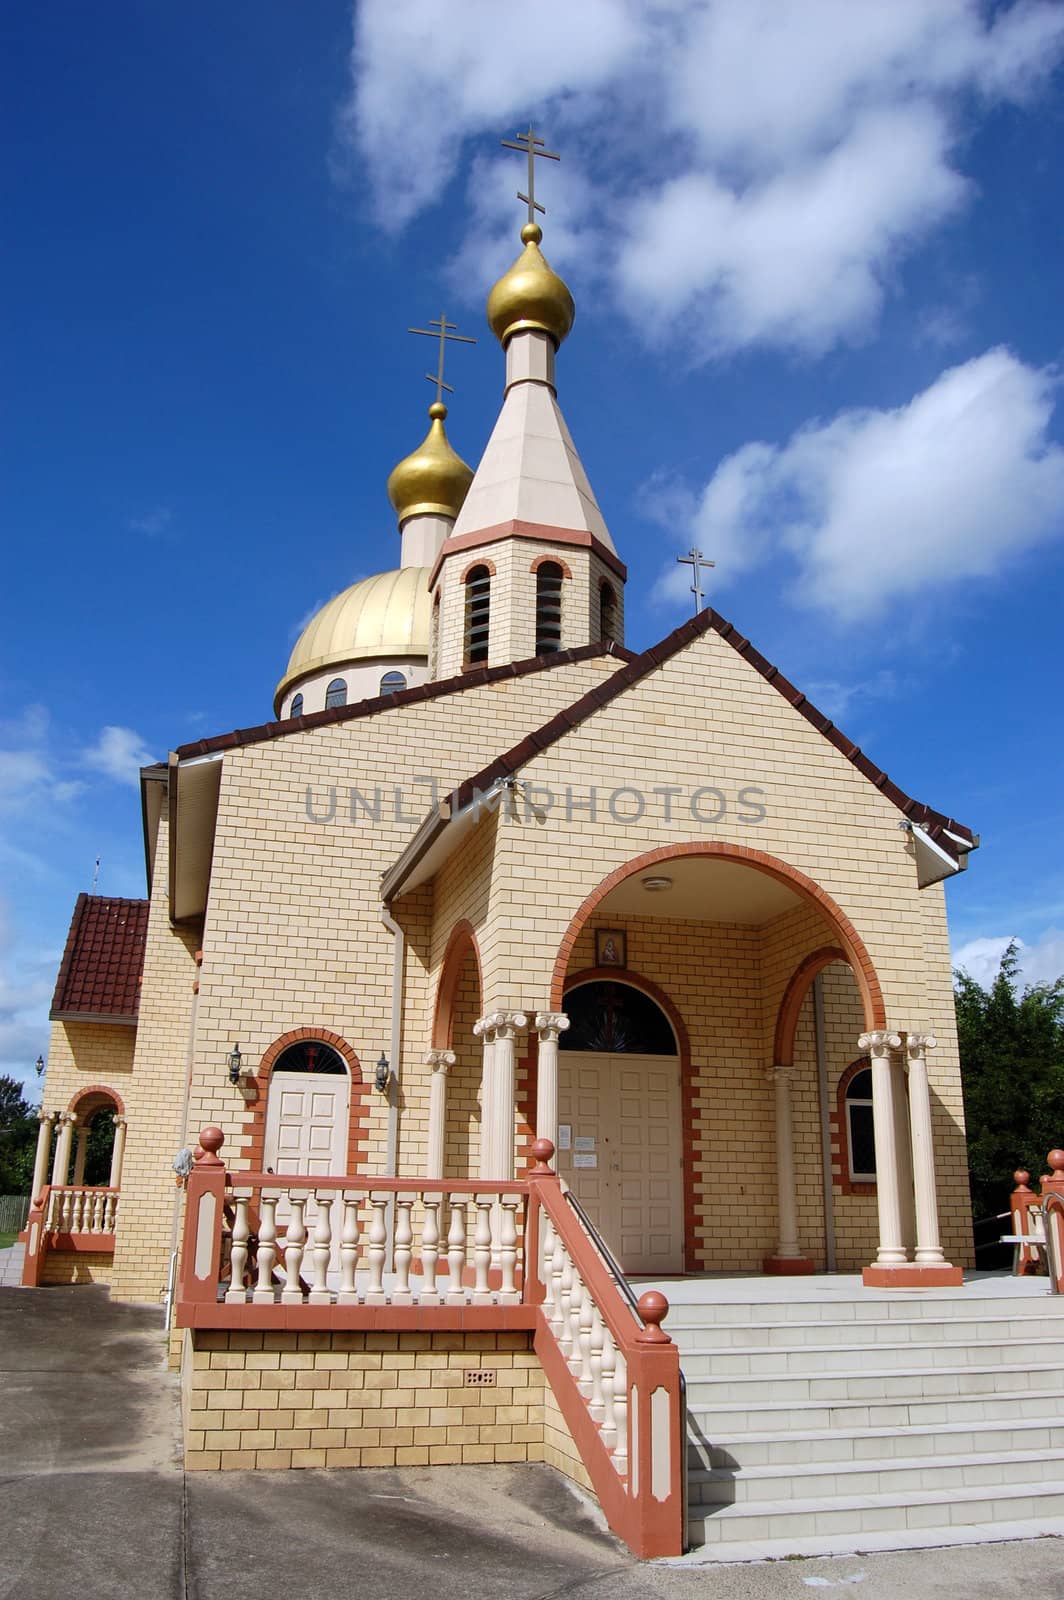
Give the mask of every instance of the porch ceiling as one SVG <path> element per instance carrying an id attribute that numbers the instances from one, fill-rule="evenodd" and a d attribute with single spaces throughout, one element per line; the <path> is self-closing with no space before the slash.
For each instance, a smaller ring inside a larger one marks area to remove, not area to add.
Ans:
<path id="1" fill-rule="evenodd" d="M 761 925 L 801 903 L 797 892 L 765 873 L 738 863 L 704 857 L 674 859 L 628 878 L 609 893 L 596 908 L 597 916 L 650 916 L 681 920 Z M 644 887 L 644 880 L 664 876 L 673 879 L 670 889 L 652 892 Z"/>

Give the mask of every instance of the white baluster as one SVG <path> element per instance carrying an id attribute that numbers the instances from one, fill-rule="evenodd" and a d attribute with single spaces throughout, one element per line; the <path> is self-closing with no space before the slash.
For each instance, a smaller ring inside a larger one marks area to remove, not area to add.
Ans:
<path id="1" fill-rule="evenodd" d="M 74 1194 L 71 1190 L 65 1189 L 62 1196 L 62 1210 L 61 1231 L 68 1232 L 73 1231 Z"/>
<path id="2" fill-rule="evenodd" d="M 61 1207 L 61 1197 L 54 1190 L 49 1193 L 48 1209 L 45 1226 L 47 1231 L 56 1231 L 59 1226 Z"/>
<path id="3" fill-rule="evenodd" d="M 366 1304 L 385 1304 L 386 1298 L 382 1282 L 387 1249 L 387 1233 L 386 1212 L 389 1200 L 388 1193 L 374 1193 L 370 1195 L 371 1218 L 368 1247 L 369 1282 L 365 1299 Z"/>
<path id="4" fill-rule="evenodd" d="M 589 1356 L 591 1375 L 591 1392 L 589 1402 L 590 1415 L 594 1421 L 601 1423 L 604 1415 L 604 1394 L 602 1382 L 602 1364 L 605 1340 L 605 1325 L 597 1303 L 592 1302 L 592 1323 Z"/>
<path id="5" fill-rule="evenodd" d="M 617 1418 L 615 1400 L 616 1385 L 617 1351 L 613 1337 L 608 1325 L 604 1325 L 600 1372 L 603 1400 L 601 1424 L 601 1435 L 603 1443 L 608 1451 L 613 1452 L 617 1442 Z"/>
<path id="6" fill-rule="evenodd" d="M 282 1304 L 303 1304 L 303 1292 L 300 1279 L 306 1236 L 304 1221 L 305 1195 L 293 1192 L 289 1198 L 291 1216 L 287 1226 L 284 1255 L 285 1261 L 286 1280 L 281 1296 Z"/>
<path id="7" fill-rule="evenodd" d="M 93 1210 L 91 1228 L 94 1233 L 101 1233 L 104 1229 L 104 1214 L 106 1195 L 104 1191 L 98 1189 L 94 1196 Z"/>
<path id="8" fill-rule="evenodd" d="M 573 1356 L 570 1364 L 575 1370 L 581 1394 L 586 1398 L 590 1398 L 592 1379 L 590 1356 L 591 1334 L 593 1323 L 592 1301 L 590 1289 L 581 1277 L 579 1281 L 579 1302 L 573 1304 L 576 1315 L 576 1325 Z"/>
<path id="9" fill-rule="evenodd" d="M 340 1288 L 337 1298 L 339 1304 L 357 1304 L 356 1271 L 359 1240 L 359 1196 L 345 1193 L 343 1197 L 343 1215 L 340 1250 L 341 1270 Z"/>
<path id="10" fill-rule="evenodd" d="M 437 1284 L 437 1266 L 439 1255 L 439 1214 L 441 1202 L 440 1197 L 425 1195 L 423 1199 L 424 1214 L 420 1246 L 423 1280 L 419 1303 L 426 1305 L 436 1305 L 440 1303 L 440 1295 Z"/>
<path id="11" fill-rule="evenodd" d="M 114 1193 L 108 1193 L 105 1197 L 103 1228 L 105 1232 L 111 1233 L 115 1231 L 118 1202 L 119 1196 Z"/>
<path id="12" fill-rule="evenodd" d="M 614 1399 L 616 1422 L 616 1442 L 613 1455 L 614 1464 L 620 1476 L 626 1476 L 628 1469 L 628 1386 L 626 1361 L 622 1350 L 617 1346 L 616 1353 L 616 1369 L 614 1387 Z"/>
<path id="13" fill-rule="evenodd" d="M 572 1306 L 574 1287 L 574 1270 L 572 1261 L 567 1249 L 562 1243 L 562 1259 L 558 1300 L 559 1308 L 559 1323 L 557 1331 L 557 1340 L 561 1351 L 568 1359 L 572 1352 L 573 1342 Z"/>
<path id="14" fill-rule="evenodd" d="M 521 1199 L 515 1196 L 504 1196 L 502 1202 L 500 1234 L 501 1287 L 498 1300 L 502 1304 L 517 1304 L 520 1298 L 515 1281 L 517 1249 L 516 1211 Z"/>
<path id="15" fill-rule="evenodd" d="M 412 1254 L 412 1238 L 411 1211 L 414 1200 L 414 1195 L 397 1195 L 396 1200 L 396 1215 L 393 1258 L 395 1274 L 395 1285 L 392 1292 L 392 1304 L 409 1304 L 413 1301 L 410 1285 L 410 1274 Z"/>
<path id="16" fill-rule="evenodd" d="M 276 1211 L 277 1197 L 261 1194 L 259 1203 L 260 1219 L 258 1235 L 257 1264 L 258 1272 L 257 1281 L 252 1298 L 255 1304 L 272 1304 L 276 1300 L 272 1274 L 277 1255 Z"/>
<path id="17" fill-rule="evenodd" d="M 554 1324 L 555 1308 L 553 1270 L 553 1256 L 555 1240 L 553 1225 L 546 1211 L 541 1213 L 542 1221 L 541 1243 L 539 1261 L 539 1272 L 544 1291 L 543 1308 L 544 1316 L 553 1329 Z"/>
<path id="18" fill-rule="evenodd" d="M 230 1278 L 230 1287 L 225 1297 L 227 1303 L 246 1303 L 244 1276 L 248 1255 L 250 1231 L 249 1220 L 249 1193 L 234 1194 L 235 1215 L 233 1225 L 230 1258 L 231 1271 Z"/>
<path id="19" fill-rule="evenodd" d="M 495 1197 L 476 1195 L 476 1218 L 474 1249 L 475 1282 L 472 1298 L 474 1304 L 486 1304 L 491 1302 L 489 1276 L 492 1246 L 492 1214 Z"/>
<path id="20" fill-rule="evenodd" d="M 466 1215 L 467 1197 L 463 1194 L 449 1196 L 451 1209 L 447 1252 L 449 1280 L 446 1302 L 452 1305 L 466 1304 L 466 1293 L 463 1281 L 466 1262 Z"/>
<path id="21" fill-rule="evenodd" d="M 564 1323 L 562 1297 L 562 1284 L 566 1254 L 564 1243 L 560 1235 L 554 1231 L 550 1265 L 552 1312 L 552 1328 L 556 1340 L 560 1343 L 563 1333 Z"/>
<path id="22" fill-rule="evenodd" d="M 308 1299 L 309 1304 L 327 1305 L 332 1303 L 332 1296 L 328 1286 L 328 1273 L 331 1255 L 332 1235 L 332 1214 L 333 1192 L 318 1190 L 315 1194 L 317 1214 L 312 1246 L 313 1280 Z"/>

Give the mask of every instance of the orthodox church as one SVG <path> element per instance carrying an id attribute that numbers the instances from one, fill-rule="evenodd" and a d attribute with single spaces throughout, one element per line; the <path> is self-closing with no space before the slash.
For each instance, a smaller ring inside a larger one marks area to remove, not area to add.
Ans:
<path id="1" fill-rule="evenodd" d="M 862 1274 L 866 1288 L 949 1288 L 972 1259 L 962 1102 L 944 892 L 979 841 L 968 828 L 906 794 L 731 623 L 709 608 L 640 652 L 625 644 L 625 566 L 561 410 L 559 366 L 575 317 L 572 293 L 544 257 L 533 201 L 515 262 L 490 291 L 486 316 L 502 353 L 499 418 L 473 471 L 447 441 L 441 355 L 452 326 L 440 318 L 441 382 L 426 436 L 386 480 L 397 523 L 398 565 L 340 591 L 307 623 L 274 690 L 272 721 L 182 745 L 141 775 L 147 900 L 80 899 L 56 988 L 34 1194 L 52 1207 L 26 1260 L 31 1282 L 102 1280 L 115 1298 L 176 1302 L 186 1341 L 221 1339 L 219 1315 L 238 1310 L 245 1333 L 259 1309 L 238 1275 L 258 1243 L 262 1311 L 274 1313 L 262 1187 L 291 1181 L 287 1203 L 331 1179 L 392 1195 L 386 1265 L 411 1258 L 402 1194 L 493 1195 L 481 1291 L 506 1277 L 506 1195 L 551 1143 L 555 1170 L 619 1272 L 659 1282 L 703 1274 L 770 1276 L 794 1288 L 822 1273 Z M 180 1316 L 194 1185 L 224 1162 L 227 1278 L 202 1313 Z M 316 1303 L 299 1271 L 287 1288 L 292 1315 L 386 1314 L 382 1301 L 342 1300 L 338 1223 L 315 1236 L 324 1253 Z M 189 1445 L 201 1464 L 296 1464 L 274 1429 L 269 1446 Z M 86 1128 L 102 1114 L 117 1125 L 109 1182 L 85 1188 Z M 291 1447 L 321 1465 L 335 1443 Z M 423 1234 L 414 1269 L 445 1247 Z"/>

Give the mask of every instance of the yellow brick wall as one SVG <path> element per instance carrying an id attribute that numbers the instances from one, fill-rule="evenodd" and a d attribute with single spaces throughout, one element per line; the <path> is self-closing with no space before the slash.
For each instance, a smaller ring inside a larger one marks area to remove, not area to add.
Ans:
<path id="1" fill-rule="evenodd" d="M 46 1073 L 42 1089 L 42 1108 L 47 1111 L 68 1110 L 83 1089 L 98 1085 L 112 1090 L 122 1104 L 128 1091 L 128 1074 L 132 1071 L 136 1032 L 135 1026 L 81 1022 L 55 1021 L 51 1027 Z"/>
<path id="2" fill-rule="evenodd" d="M 452 1045 L 457 1059 L 448 1074 L 444 1177 L 463 1178 L 479 1172 L 481 1113 L 480 1095 L 483 1057 L 482 1045 L 473 1033 L 473 1026 L 481 1014 L 478 978 L 475 959 L 471 950 L 463 966 L 456 997 L 452 1031 Z"/>
<path id="3" fill-rule="evenodd" d="M 39 1280 L 42 1285 L 108 1284 L 112 1282 L 113 1258 L 111 1254 L 102 1252 L 46 1251 Z"/>

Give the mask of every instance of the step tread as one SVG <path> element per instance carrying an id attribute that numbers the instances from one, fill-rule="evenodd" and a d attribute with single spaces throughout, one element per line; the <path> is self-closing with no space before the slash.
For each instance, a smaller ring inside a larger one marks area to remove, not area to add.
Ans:
<path id="1" fill-rule="evenodd" d="M 875 1376 L 897 1377 L 904 1376 L 918 1377 L 968 1373 L 987 1373 L 1006 1374 L 1014 1372 L 1042 1372 L 1059 1371 L 1064 1364 L 1064 1351 L 1061 1361 L 1045 1363 L 1030 1362 L 983 1365 L 965 1363 L 955 1366 L 948 1365 L 914 1368 L 905 1373 L 889 1371 L 870 1373 L 864 1368 L 834 1368 L 812 1373 L 753 1374 L 743 1373 L 722 1373 L 715 1378 L 711 1375 L 687 1374 L 688 1384 L 718 1382 L 730 1385 L 747 1384 L 763 1385 L 767 1381 L 804 1381 L 827 1378 L 853 1380 Z"/>
<path id="2" fill-rule="evenodd" d="M 680 1346 L 681 1360 L 704 1356 L 760 1356 L 804 1354 L 832 1354 L 841 1356 L 853 1353 L 867 1354 L 878 1347 L 873 1340 L 866 1343 L 844 1344 L 834 1342 L 826 1344 L 774 1345 L 738 1345 Z M 882 1348 L 913 1351 L 988 1348 L 1000 1348 L 1013 1342 L 1007 1339 L 973 1337 L 959 1340 L 904 1340 L 884 1341 Z M 1024 1347 L 1060 1346 L 1064 1352 L 1064 1325 L 1060 1334 L 1024 1337 Z"/>
<path id="3" fill-rule="evenodd" d="M 843 1429 L 819 1429 L 765 1432 L 748 1432 L 729 1434 L 714 1433 L 708 1443 L 713 1448 L 722 1448 L 734 1445 L 770 1443 L 803 1443 L 836 1442 L 843 1439 L 897 1438 L 898 1427 L 881 1426 Z M 1034 1431 L 1041 1429 L 1064 1426 L 1063 1417 L 1032 1418 L 1028 1417 L 935 1423 L 929 1423 L 922 1427 L 908 1427 L 905 1434 L 915 1436 L 971 1433 L 975 1431 L 999 1432 Z M 867 1408 L 867 1400 L 854 1403 Z M 783 1403 L 783 1409 L 794 1410 L 792 1406 Z M 935 1457 L 922 1457 L 924 1461 L 939 1459 Z M 1059 1394 L 1054 1393 L 1053 1398 L 1060 1400 Z M 1020 1391 L 1028 1398 L 1029 1391 Z"/>
<path id="4" fill-rule="evenodd" d="M 903 1489 L 888 1493 L 864 1494 L 834 1498 L 829 1502 L 821 1498 L 738 1501 L 706 1505 L 696 1504 L 691 1507 L 691 1517 L 734 1520 L 787 1515 L 814 1515 L 819 1512 L 835 1512 L 857 1509 L 877 1510 L 895 1507 L 969 1504 L 987 1500 L 1024 1500 L 1052 1494 L 1064 1494 L 1064 1464 L 1060 1480 L 1031 1483 L 948 1487 L 931 1490 Z"/>
<path id="5" fill-rule="evenodd" d="M 688 1414 L 702 1420 L 725 1418 L 730 1414 L 751 1411 L 792 1413 L 798 1410 L 838 1409 L 842 1408 L 865 1409 L 875 1405 L 891 1406 L 917 1404 L 939 1405 L 953 1403 L 1052 1401 L 1058 1407 L 1061 1403 L 1060 1389 L 1042 1390 L 1025 1389 L 1017 1390 L 1002 1389 L 963 1395 L 895 1397 L 870 1397 L 808 1398 L 792 1400 L 767 1399 L 753 1403 L 747 1401 L 705 1404 L 689 1398 Z"/>
<path id="6" fill-rule="evenodd" d="M 1064 1517 L 1049 1516 L 1044 1518 L 997 1522 L 991 1526 L 972 1524 L 954 1524 L 882 1531 L 857 1531 L 847 1534 L 811 1535 L 781 1539 L 753 1538 L 746 1540 L 719 1540 L 697 1545 L 684 1556 L 669 1558 L 665 1564 L 678 1567 L 692 1567 L 761 1561 L 783 1557 L 815 1557 L 1020 1541 L 1047 1536 L 1064 1537 Z"/>
<path id="7" fill-rule="evenodd" d="M 840 1476 L 850 1469 L 855 1473 L 942 1470 L 953 1468 L 1001 1465 L 1008 1466 L 1028 1461 L 1046 1461 L 1046 1451 L 1040 1450 L 1001 1452 L 976 1452 L 953 1456 L 885 1457 L 869 1461 L 848 1461 L 810 1462 L 730 1468 L 698 1468 L 689 1470 L 689 1481 L 730 1481 L 738 1477 L 757 1479 Z"/>

